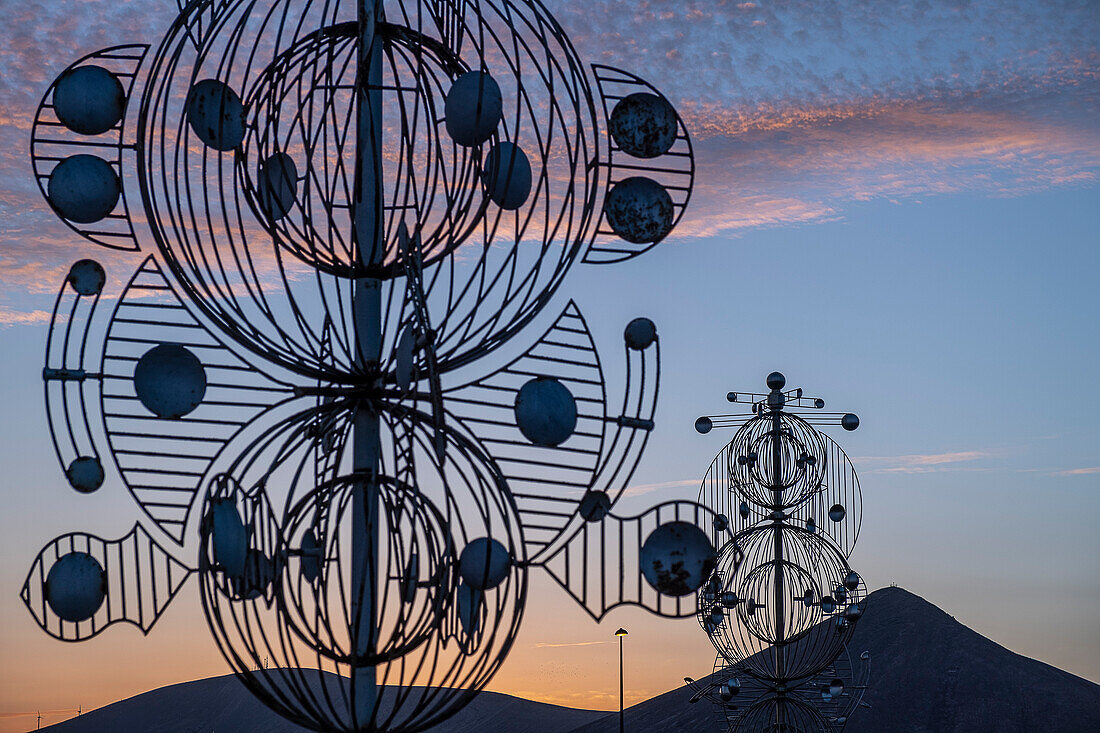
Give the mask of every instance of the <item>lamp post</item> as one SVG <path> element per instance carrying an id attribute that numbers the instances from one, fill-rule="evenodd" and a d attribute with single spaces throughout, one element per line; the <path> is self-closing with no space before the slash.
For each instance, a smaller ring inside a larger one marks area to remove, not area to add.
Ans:
<path id="1" fill-rule="evenodd" d="M 624 707 L 623 660 L 623 639 L 628 633 L 625 629 L 620 627 L 614 634 L 619 638 L 620 663 L 619 667 L 620 689 L 620 694 L 619 729 L 620 733 L 624 733 Z"/>

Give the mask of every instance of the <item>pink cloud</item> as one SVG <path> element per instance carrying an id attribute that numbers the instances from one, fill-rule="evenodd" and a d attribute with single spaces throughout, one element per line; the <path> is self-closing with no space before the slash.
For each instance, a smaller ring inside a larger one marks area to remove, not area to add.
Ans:
<path id="1" fill-rule="evenodd" d="M 958 465 L 993 457 L 993 453 L 972 450 L 934 454 L 913 454 L 894 456 L 864 457 L 853 457 L 853 463 L 867 467 L 865 473 L 901 473 L 905 474 L 924 473 L 958 470 L 973 470 L 975 469 Z"/>
<path id="2" fill-rule="evenodd" d="M 1100 467 L 1087 467 L 1085 468 L 1080 468 L 1064 470 L 1056 472 L 1054 475 L 1063 476 L 1091 475 L 1100 474 Z"/>
<path id="3" fill-rule="evenodd" d="M 40 324 L 50 322 L 51 313 L 44 310 L 33 310 L 28 312 L 24 312 L 6 307 L 0 306 L 0 328 L 5 328 L 17 325 Z"/>

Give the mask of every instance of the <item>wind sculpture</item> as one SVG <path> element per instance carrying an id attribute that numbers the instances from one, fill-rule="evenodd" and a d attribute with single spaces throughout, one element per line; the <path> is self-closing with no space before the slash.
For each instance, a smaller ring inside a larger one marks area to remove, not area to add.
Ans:
<path id="1" fill-rule="evenodd" d="M 555 320 L 545 311 L 572 265 L 616 263 L 640 255 L 666 236 L 685 212 L 694 176 L 692 149 L 683 123 L 665 97 L 637 76 L 604 65 L 585 68 L 557 22 L 537 0 L 330 0 L 198 0 L 185 5 L 158 46 L 117 46 L 85 56 L 57 77 L 36 112 L 31 148 L 34 170 L 48 204 L 75 232 L 110 249 L 150 252 L 118 295 L 105 297 L 106 270 L 92 259 L 74 263 L 53 308 L 44 373 L 47 408 L 57 454 L 71 487 L 87 495 L 106 485 L 126 487 L 148 519 L 114 541 L 75 531 L 48 542 L 32 564 L 21 597 L 42 628 L 60 640 L 82 641 L 121 621 L 148 632 L 191 575 L 197 575 L 203 610 L 220 651 L 250 692 L 286 718 L 318 730 L 417 731 L 449 717 L 474 697 L 501 665 L 519 628 L 531 571 L 545 570 L 597 620 L 617 605 L 633 603 L 670 617 L 695 614 L 695 593 L 713 570 L 712 509 L 690 502 L 666 502 L 634 517 L 612 513 L 652 430 L 659 371 L 656 327 L 643 317 L 626 324 L 622 404 L 609 401 L 604 370 L 585 320 L 571 301 Z M 526 334 L 541 315 L 546 329 L 537 340 Z"/>
<path id="2" fill-rule="evenodd" d="M 697 418 L 695 429 L 704 435 L 716 427 L 737 427 L 733 439 L 719 451 L 703 479 L 699 499 L 718 513 L 710 534 L 720 553 L 715 571 L 698 593 L 698 620 L 717 650 L 714 672 L 706 681 L 685 680 L 694 690 L 693 703 L 707 697 L 715 706 L 719 731 L 829 733 L 841 730 L 862 699 L 869 672 L 869 653 L 863 652 L 855 665 L 846 647 L 865 608 L 866 586 L 847 562 L 861 524 L 861 491 L 855 469 L 840 446 L 813 426 L 838 424 L 849 432 L 858 428 L 860 419 L 852 413 L 823 413 L 824 399 L 804 397 L 802 388 L 785 390 L 785 376 L 775 371 L 767 376 L 768 393 L 728 393 L 728 402 L 751 404 L 751 413 Z"/>

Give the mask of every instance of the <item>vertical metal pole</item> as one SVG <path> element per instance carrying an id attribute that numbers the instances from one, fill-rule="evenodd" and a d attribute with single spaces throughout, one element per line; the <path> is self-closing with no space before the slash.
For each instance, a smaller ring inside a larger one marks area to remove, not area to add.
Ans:
<path id="1" fill-rule="evenodd" d="M 619 727 L 620 733 L 624 733 L 624 680 L 623 657 L 623 636 L 619 634 L 620 658 L 620 696 Z"/>
<path id="2" fill-rule="evenodd" d="M 377 25 L 382 19 L 382 0 L 358 0 L 359 45 L 357 51 L 356 104 L 357 108 L 356 149 L 352 234 L 358 263 L 367 275 L 384 259 L 382 204 L 382 121 L 381 117 L 382 41 L 377 32 Z M 352 631 L 355 650 L 360 657 L 372 655 L 376 647 L 377 591 L 379 552 L 379 487 L 377 478 L 381 450 L 379 417 L 367 401 L 361 401 L 353 419 L 353 470 L 363 478 L 354 485 L 352 501 Z M 381 279 L 368 276 L 355 279 L 353 295 L 353 312 L 357 364 L 364 375 L 375 372 L 381 357 Z M 357 664 L 351 671 L 351 694 L 354 726 L 358 729 L 368 724 L 376 707 L 378 691 L 375 667 Z"/>
<path id="3" fill-rule="evenodd" d="M 783 682 L 785 664 L 783 659 L 785 631 L 785 584 L 783 560 L 782 521 L 775 519 L 773 523 L 775 566 L 775 591 L 774 595 L 775 629 L 775 655 L 776 677 Z M 783 446 L 780 432 L 782 428 L 781 412 L 783 396 L 780 390 L 772 390 L 768 400 L 771 409 L 772 425 L 771 445 L 772 451 L 770 470 L 773 496 L 773 511 L 781 511 L 783 502 L 782 475 L 782 466 Z M 782 698 L 777 698 L 775 724 L 782 725 L 784 714 Z"/>

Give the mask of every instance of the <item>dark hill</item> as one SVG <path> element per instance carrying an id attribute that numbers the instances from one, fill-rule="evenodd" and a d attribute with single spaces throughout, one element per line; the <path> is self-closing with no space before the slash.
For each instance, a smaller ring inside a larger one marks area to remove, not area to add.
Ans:
<path id="1" fill-rule="evenodd" d="M 844 733 L 1033 733 L 1038 731 L 1100 733 L 1100 686 L 1038 661 L 1015 654 L 961 624 L 935 606 L 902 588 L 884 588 L 870 594 L 866 613 L 857 626 L 850 648 L 854 658 L 865 650 L 871 652 L 871 675 L 864 701 L 872 707 L 860 707 L 852 716 Z M 682 687 L 628 708 L 625 728 L 632 733 L 658 733 L 717 730 L 712 706 L 706 700 L 689 706 L 690 690 Z M 584 726 L 576 733 L 610 733 L 617 730 L 617 714 Z"/>
<path id="2" fill-rule="evenodd" d="M 255 699 L 234 676 L 228 675 L 162 687 L 98 709 L 44 729 L 54 733 L 300 733 L 308 730 L 284 720 Z M 483 692 L 459 713 L 444 723 L 430 729 L 431 733 L 504 733 L 508 731 L 536 731 L 548 733 L 567 733 L 588 722 L 605 716 L 607 712 L 583 710 L 546 704 L 493 692 Z"/>
<path id="3" fill-rule="evenodd" d="M 1060 670 L 1014 653 L 972 631 L 924 599 L 897 587 L 873 592 L 850 646 L 854 658 L 865 650 L 871 653 L 871 684 L 863 701 L 871 705 L 855 711 L 845 733 L 1032 733 L 1037 731 L 1100 733 L 1100 686 Z M 105 707 L 48 729 L 57 733 L 90 733 L 103 731 L 186 732 L 280 733 L 304 730 L 288 724 L 257 702 L 232 675 L 165 687 Z M 537 703 L 487 691 L 447 723 L 432 729 L 435 733 L 613 733 L 618 730 L 618 715 Z M 625 728 L 631 733 L 716 732 L 714 709 L 706 700 L 689 706 L 690 689 L 680 688 L 628 708 Z M 695 669 L 684 669 L 686 675 L 710 665 L 701 659 Z"/>

